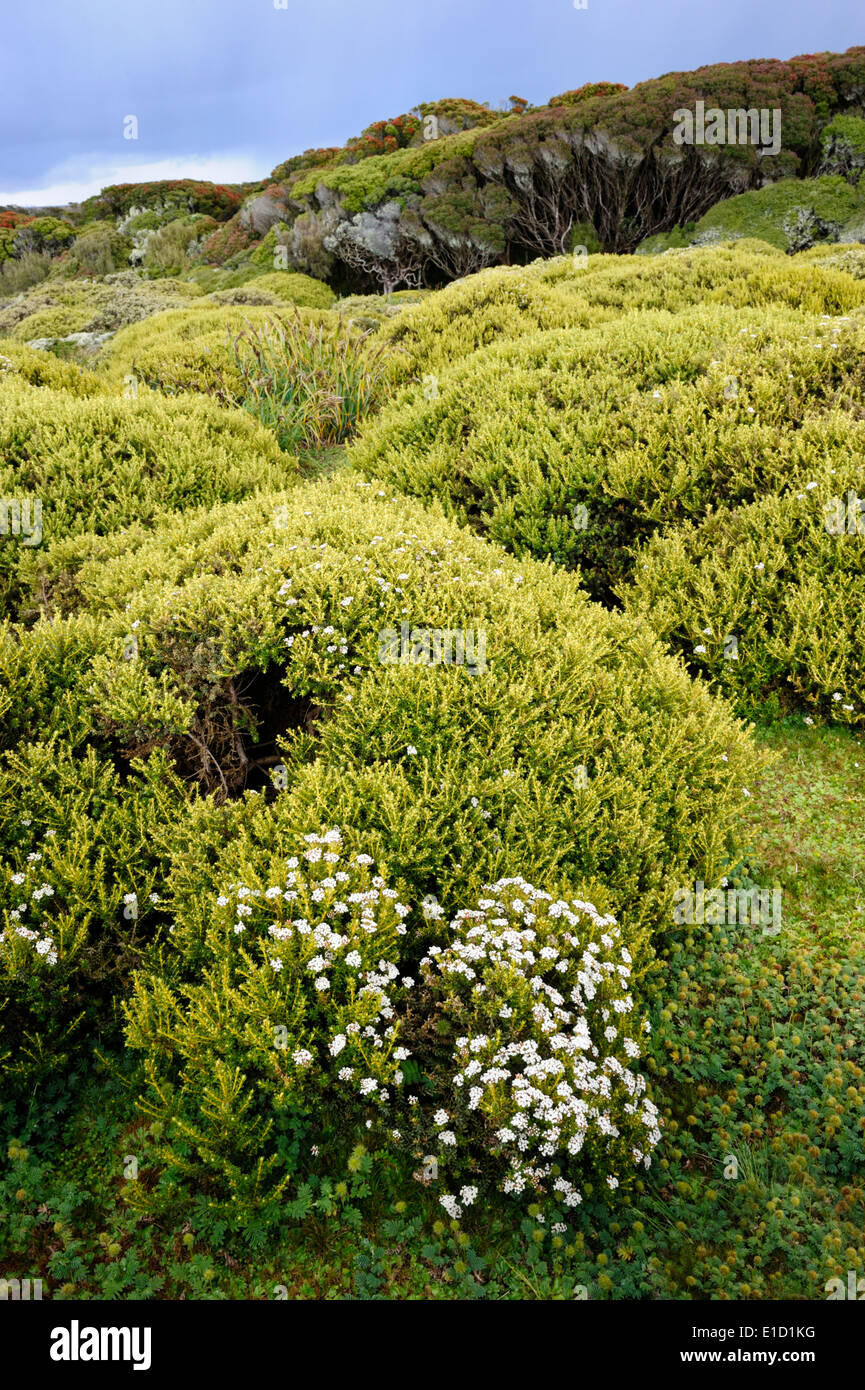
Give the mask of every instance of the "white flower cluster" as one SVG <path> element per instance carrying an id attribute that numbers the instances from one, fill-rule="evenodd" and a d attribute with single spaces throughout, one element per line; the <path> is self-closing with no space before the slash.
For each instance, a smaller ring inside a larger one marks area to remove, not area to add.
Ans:
<path id="1" fill-rule="evenodd" d="M 23 872 L 15 872 L 10 877 L 10 897 L 14 904 L 8 911 L 9 924 L 14 924 L 10 930 L 0 931 L 0 946 L 11 946 L 16 939 L 29 944 L 37 956 L 53 967 L 57 962 L 58 957 L 53 938 L 47 931 L 49 923 L 42 921 L 40 929 L 26 926 L 24 919 L 33 904 L 40 904 L 43 899 L 54 897 L 54 888 L 44 881 L 31 889 L 26 885 L 27 875 Z M 42 854 L 34 851 L 28 854 L 28 862 L 34 866 L 42 860 Z M 21 894 L 18 903 L 13 901 Z"/>
<path id="2" fill-rule="evenodd" d="M 331 624 L 324 625 L 312 624 L 299 633 L 291 634 L 284 639 L 284 644 L 290 651 L 298 638 L 307 639 L 318 637 L 329 639 L 324 644 L 327 655 L 348 655 L 349 635 L 340 632 Z M 290 609 L 299 605 L 300 600 L 289 593 L 293 583 L 293 577 L 287 577 L 277 592 L 279 597 L 284 600 L 286 608 Z M 354 595 L 346 595 L 339 599 L 339 606 L 344 609 L 348 609 L 354 601 Z M 327 554 L 330 548 L 324 543 L 318 548 L 308 542 L 308 548 Z M 323 561 L 318 561 L 311 566 L 313 570 L 321 569 Z M 337 669 L 342 672 L 345 668 L 343 663 L 339 663 Z M 297 549 L 292 545 L 291 550 Z"/>
<path id="3" fill-rule="evenodd" d="M 448 948 L 432 947 L 422 964 L 426 980 L 459 1004 L 460 1017 L 470 1019 L 472 1034 L 457 1038 L 453 1087 L 461 1110 L 482 1114 L 509 1166 L 502 1190 L 517 1193 L 550 1175 L 553 1164 L 577 1157 L 586 1145 L 607 1150 L 611 1161 L 651 1162 L 649 1152 L 660 1140 L 657 1109 L 645 1094 L 646 1080 L 628 1064 L 640 1055 L 639 1044 L 624 1029 L 624 1019 L 634 1008 L 627 987 L 631 973 L 631 954 L 617 943 L 620 933 L 613 917 L 600 915 L 591 903 L 558 901 L 521 879 L 503 879 L 487 889 L 476 910 L 463 910 L 451 923 L 456 938 Z M 553 1184 L 567 1206 L 576 1206 L 582 1197 L 567 1177 L 558 1176 Z M 433 1118 L 438 1127 L 447 1122 L 448 1114 L 442 1109 Z M 439 1134 L 440 1141 L 452 1142 L 453 1131 Z M 609 1174 L 611 1189 L 619 1181 Z"/>
<path id="4" fill-rule="evenodd" d="M 310 990 L 324 1012 L 314 1024 L 314 1043 L 320 1044 L 320 1056 L 314 1056 L 309 1047 L 293 1047 L 290 1054 L 299 1070 L 311 1067 L 314 1062 L 324 1071 L 331 1059 L 341 1058 L 337 1078 L 350 1085 L 361 1097 L 383 1103 L 389 1099 L 388 1084 L 400 1085 L 402 1077 L 397 1064 L 409 1056 L 407 1049 L 396 1046 L 394 981 L 404 990 L 414 983 L 401 976 L 395 960 L 397 939 L 407 931 L 402 921 L 410 911 L 380 876 L 368 873 L 374 861 L 367 854 L 356 854 L 343 868 L 342 837 L 336 827 L 323 833 L 305 835 L 304 868 L 297 856 L 287 859 L 285 884 L 273 884 L 265 890 L 235 883 L 230 886 L 236 920 L 230 923 L 232 936 L 244 934 L 257 941 L 264 965 L 283 998 L 291 999 L 296 989 Z M 223 893 L 216 901 L 219 908 L 231 908 L 231 898 Z"/>
<path id="5" fill-rule="evenodd" d="M 45 959 L 48 964 L 55 965 L 58 959 L 53 940 L 49 935 L 40 935 L 39 931 L 22 926 L 14 928 L 13 933 L 0 932 L 0 945 L 5 943 L 8 936 L 12 935 L 30 943 L 37 954 Z M 43 929 L 48 924 L 42 923 Z"/>

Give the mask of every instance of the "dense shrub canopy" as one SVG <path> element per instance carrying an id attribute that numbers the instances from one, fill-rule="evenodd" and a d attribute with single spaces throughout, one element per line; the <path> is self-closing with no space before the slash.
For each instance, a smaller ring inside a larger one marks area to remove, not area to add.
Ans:
<path id="1" fill-rule="evenodd" d="M 609 82 L 561 95 L 548 106 L 519 114 L 521 105 L 487 129 L 468 130 L 425 143 L 422 148 L 395 148 L 348 167 L 335 160 L 288 174 L 291 198 L 305 214 L 338 205 L 344 217 L 372 211 L 397 198 L 406 210 L 405 229 L 423 249 L 424 234 L 440 241 L 424 181 L 435 171 L 438 198 L 471 188 L 483 200 L 484 190 L 495 188 L 497 196 L 484 214 L 492 236 L 522 257 L 567 249 L 564 241 L 577 223 L 588 222 L 607 251 L 631 251 L 647 237 L 698 219 L 721 200 L 787 177 L 804 178 L 817 172 L 820 129 L 861 100 L 865 50 L 856 47 L 843 54 L 807 55 L 785 62 L 766 60 L 705 66 L 692 73 L 674 72 L 624 91 Z M 780 111 L 781 147 L 769 154 L 749 142 L 697 147 L 674 143 L 675 112 L 694 109 L 699 100 L 711 109 Z"/>
<path id="2" fill-rule="evenodd" d="M 130 400 L 106 396 L 74 397 L 65 391 L 31 385 L 12 373 L 0 380 L 0 496 L 41 501 L 42 543 L 48 546 L 75 533 L 104 533 L 134 522 L 148 522 L 162 511 L 239 498 L 258 488 L 281 484 L 293 473 L 295 465 L 244 412 L 226 413 L 207 401 Z M 13 582 L 25 560 L 33 561 L 37 550 L 4 540 L 0 556 L 0 574 L 5 585 Z"/>
<path id="3" fill-rule="evenodd" d="M 697 304 L 728 304 L 738 307 L 786 305 L 816 313 L 844 314 L 865 303 L 865 294 L 832 264 L 820 267 L 822 274 L 778 254 L 765 243 L 750 240 L 744 244 L 681 253 L 650 261 L 623 256 L 559 257 L 510 269 L 492 268 L 448 288 L 405 313 L 383 332 L 383 339 L 399 349 L 401 378 L 416 380 L 428 373 L 445 373 L 455 360 L 501 341 L 521 339 L 539 329 L 584 328 L 645 309 L 662 309 L 672 313 Z"/>
<path id="4" fill-rule="evenodd" d="M 808 464 L 787 486 L 779 479 L 770 495 L 735 509 L 724 507 L 703 521 L 654 538 L 636 561 L 632 587 L 622 591 L 628 609 L 645 614 L 660 636 L 683 654 L 695 671 L 714 683 L 745 710 L 780 716 L 801 705 L 837 723 L 865 724 L 865 666 L 862 659 L 861 616 L 865 599 L 865 515 L 859 507 L 865 436 L 837 428 L 811 432 Z"/>
<path id="5" fill-rule="evenodd" d="M 715 679 L 752 714 L 769 698 L 777 711 L 804 702 L 845 723 L 865 719 L 857 609 L 850 598 L 861 587 L 861 548 L 846 521 L 865 457 L 862 387 L 863 312 L 861 283 L 834 266 L 724 249 L 675 253 L 658 261 L 589 268 L 577 282 L 566 260 L 520 272 L 490 272 L 410 310 L 384 329 L 418 375 L 350 450 L 356 468 L 425 499 L 440 501 L 451 514 L 513 551 L 576 567 L 594 597 L 641 612 L 702 673 Z M 535 305 L 521 286 L 536 284 L 573 316 L 618 315 L 595 327 L 519 334 Z M 743 644 L 737 661 L 728 660 L 723 639 L 738 631 Z M 472 339 L 489 331 L 503 340 L 471 353 Z M 820 508 L 833 506 L 846 518 L 831 531 Z M 637 593 L 629 587 L 642 546 L 653 540 L 648 555 L 639 560 Z M 665 299 L 671 309 L 703 300 L 678 312 L 642 308 Z M 467 314 L 472 289 L 479 309 L 475 320 Z M 805 627 L 810 610 L 822 617 Z"/>
<path id="6" fill-rule="evenodd" d="M 369 427 L 351 452 L 355 466 L 424 498 L 438 497 L 450 511 L 520 554 L 550 555 L 561 563 L 580 565 L 589 589 L 605 598 L 631 567 L 631 549 L 655 529 L 723 504 L 750 500 L 792 476 L 808 481 L 813 458 L 831 447 L 834 458 L 862 447 L 862 423 L 833 413 L 856 405 L 860 389 L 862 328 L 839 319 L 836 325 L 788 310 L 737 310 L 720 306 L 672 315 L 657 310 L 585 332 L 570 330 L 544 333 L 477 353 L 440 378 L 435 396 L 411 387 Z M 586 509 L 582 524 L 574 520 L 577 507 Z"/>
<path id="7" fill-rule="evenodd" d="M 114 535 L 60 541 L 42 557 L 38 589 L 55 621 L 33 629 L 40 645 L 102 613 L 95 650 L 114 656 L 101 675 L 106 718 L 115 721 L 134 690 L 143 714 L 127 733 L 142 745 L 162 736 L 157 714 L 166 700 L 175 710 L 210 693 L 213 726 L 234 719 L 223 688 L 229 677 L 241 688 L 257 670 L 272 686 L 257 689 L 268 738 L 283 737 L 290 784 L 272 804 L 257 795 L 231 809 L 240 838 L 279 835 L 281 825 L 307 826 L 337 796 L 350 842 L 364 840 L 388 872 L 454 903 L 457 889 L 475 892 L 495 877 L 503 855 L 519 855 L 536 880 L 595 887 L 625 917 L 630 935 L 654 928 L 666 855 L 718 855 L 726 814 L 734 814 L 747 743 L 726 715 L 658 651 L 642 625 L 592 606 L 572 578 L 545 565 L 520 565 L 431 512 L 344 475 L 285 494 L 162 520 L 152 535 L 141 525 Z M 461 665 L 382 663 L 383 634 L 405 622 L 413 629 L 485 631 L 486 665 L 475 675 Z M 686 837 L 685 823 L 703 820 L 697 786 L 704 777 L 718 794 L 703 833 Z M 243 786 L 245 763 L 229 740 L 222 750 L 226 783 Z M 136 620 L 139 661 L 122 662 L 118 645 Z M 70 708 L 92 697 L 92 673 L 69 685 Z M 589 791 L 575 791 L 573 767 L 589 767 Z M 204 785 L 224 790 L 219 774 L 205 763 Z M 677 743 L 661 771 L 659 752 L 667 735 Z"/>

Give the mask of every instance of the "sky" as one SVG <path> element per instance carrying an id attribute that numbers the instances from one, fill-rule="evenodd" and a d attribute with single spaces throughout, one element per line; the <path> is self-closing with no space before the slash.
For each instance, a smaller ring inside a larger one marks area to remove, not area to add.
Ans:
<path id="1" fill-rule="evenodd" d="M 185 177 L 234 182 L 262 179 L 281 161 L 310 147 L 340 145 L 373 121 L 407 112 L 420 101 L 462 96 L 499 105 L 514 93 L 535 104 L 594 80 L 621 81 L 629 86 L 668 73 L 721 62 L 843 50 L 865 42 L 864 0 L 586 0 L 587 8 L 576 9 L 574 0 L 138 0 L 3 0 L 0 44 L 0 205 L 51 205 L 79 201 L 108 184 Z"/>

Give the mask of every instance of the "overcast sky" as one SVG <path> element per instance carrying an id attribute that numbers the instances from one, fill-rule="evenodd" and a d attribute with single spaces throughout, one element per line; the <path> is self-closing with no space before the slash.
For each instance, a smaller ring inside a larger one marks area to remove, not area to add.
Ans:
<path id="1" fill-rule="evenodd" d="M 591 0 L 579 11 L 572 0 L 135 0 L 0 0 L 0 204 L 49 204 L 80 200 L 110 183 L 188 176 L 230 182 L 263 178 L 280 161 L 309 147 L 341 144 L 372 121 L 406 112 L 420 101 L 457 96 L 498 104 L 514 93 L 538 105 L 561 91 L 602 79 L 634 84 L 666 73 L 718 62 L 843 50 L 865 42 L 864 0 Z M 124 119 L 137 117 L 138 139 L 124 139 Z"/>

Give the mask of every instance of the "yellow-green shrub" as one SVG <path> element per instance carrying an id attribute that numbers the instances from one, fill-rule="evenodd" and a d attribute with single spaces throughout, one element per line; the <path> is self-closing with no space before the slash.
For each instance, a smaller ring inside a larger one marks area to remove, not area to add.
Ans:
<path id="1" fill-rule="evenodd" d="M 680 884 L 696 877 L 715 882 L 736 852 L 733 825 L 756 757 L 750 740 L 723 705 L 666 656 L 644 622 L 593 606 L 570 575 L 537 562 L 518 563 L 441 516 L 344 473 L 328 481 L 136 522 L 124 531 L 70 535 L 37 555 L 24 608 L 43 615 L 29 626 L 0 623 L 0 688 L 6 706 L 0 734 L 0 891 L 22 873 L 30 901 L 43 882 L 55 891 L 39 901 L 40 938 L 0 962 L 0 983 L 17 1035 L 32 1034 L 30 1067 L 40 1076 L 68 1053 L 77 1000 L 93 1029 L 111 1029 L 116 996 L 147 949 L 147 978 L 132 1009 L 130 1040 L 150 1055 L 156 1100 L 175 1120 L 175 1063 L 191 1066 L 176 1115 L 206 1142 L 192 1164 L 212 1171 L 211 1149 L 231 1158 L 242 1184 L 271 1153 L 268 1140 L 231 1154 L 249 1100 L 265 1127 L 296 1094 L 236 1084 L 235 1071 L 260 1076 L 263 1022 L 293 1024 L 239 953 L 227 975 L 225 895 L 235 883 L 266 893 L 303 837 L 337 823 L 348 853 L 370 853 L 409 911 L 395 964 L 414 979 L 427 948 L 450 941 L 446 920 L 421 910 L 431 893 L 450 913 L 477 904 L 485 884 L 522 874 L 548 893 L 588 900 L 616 914 L 639 976 Z M 405 621 L 415 628 L 485 631 L 487 659 L 475 675 L 461 665 L 381 664 L 383 635 Z M 131 434 L 130 420 L 161 422 L 167 448 L 177 446 L 178 403 L 112 404 L 113 439 Z M 332 1036 L 309 1006 L 299 1025 L 322 1054 Z M 209 1032 L 199 1053 L 195 1031 L 225 1007 L 235 1024 Z M 209 1058 L 221 1100 L 210 1106 L 199 1085 Z M 153 1030 L 162 1018 L 173 1056 L 155 1060 Z M 152 940 L 158 927 L 179 938 L 177 952 Z M 227 1129 L 211 1122 L 231 1109 L 231 1095 L 239 1108 Z M 0 930 L 15 929 L 4 907 Z"/>
<path id="2" fill-rule="evenodd" d="M 244 413 L 222 411 L 211 402 L 197 400 L 169 401 L 152 398 L 138 400 L 101 396 L 84 399 L 45 387 L 34 387 L 12 376 L 0 389 L 0 497 L 42 501 L 42 544 L 47 546 L 64 537 L 85 531 L 106 532 L 136 521 L 150 522 L 160 511 L 243 497 L 259 488 L 283 484 L 296 470 L 295 462 L 280 452 L 272 438 Z M 24 547 L 18 537 L 0 539 L 0 583 L 11 585 L 20 569 L 36 564 L 38 547 Z"/>
<path id="3" fill-rule="evenodd" d="M 176 919 L 163 963 L 140 978 L 126 1012 L 128 1045 L 143 1052 L 147 1087 L 141 1107 L 165 1129 L 159 1155 L 166 1177 L 152 1196 L 141 1184 L 127 1195 L 137 1209 L 158 1210 L 166 1205 L 166 1189 L 194 1176 L 206 1182 L 213 1201 L 259 1208 L 280 1198 L 293 1179 L 298 1139 L 307 1135 L 342 1148 L 343 1158 L 370 1113 L 385 1119 L 402 1084 L 400 1023 L 390 1021 L 406 987 L 398 983 L 402 918 L 407 909 L 371 868 L 368 856 L 344 856 L 338 831 L 298 838 L 295 855 L 263 883 L 255 872 L 211 895 L 210 920 L 203 942 L 188 922 Z"/>
<path id="4" fill-rule="evenodd" d="M 383 331 L 383 337 L 406 353 L 402 374 L 405 379 L 446 369 L 457 359 L 504 339 L 519 339 L 535 331 L 560 327 L 587 327 L 644 309 L 663 309 L 673 313 L 695 305 L 728 304 L 739 308 L 779 305 L 820 313 L 843 314 L 865 303 L 865 290 L 840 268 L 803 266 L 769 247 L 749 242 L 710 248 L 695 248 L 652 259 L 604 255 L 558 257 L 521 267 L 490 269 L 459 281 L 409 309 Z"/>
<path id="5" fill-rule="evenodd" d="M 6 374 L 11 373 L 34 386 L 47 386 L 54 390 L 62 390 L 73 396 L 86 397 L 101 394 L 105 389 L 105 383 L 94 373 L 73 363 L 61 360 L 49 352 L 32 349 L 13 338 L 0 339 L 0 383 Z"/>
<path id="6" fill-rule="evenodd" d="M 789 476 L 808 477 L 814 455 L 839 458 L 862 449 L 863 320 L 818 320 L 790 309 L 739 310 L 714 306 L 680 313 L 646 312 L 584 332 L 570 330 L 537 334 L 517 344 L 504 343 L 462 361 L 437 381 L 437 396 L 418 387 L 407 388 L 366 430 L 349 452 L 355 466 L 425 500 L 439 499 L 448 511 L 519 554 L 535 554 L 580 567 L 590 592 L 605 599 L 631 568 L 631 549 L 659 528 L 725 504 L 750 501 Z"/>
<path id="7" fill-rule="evenodd" d="M 797 262 L 832 267 L 842 271 L 860 280 L 865 278 L 865 246 L 858 244 L 836 244 L 830 243 L 818 245 L 797 254 L 793 259 Z"/>
<path id="8" fill-rule="evenodd" d="M 180 818 L 189 794 L 168 760 L 159 753 L 119 773 L 110 760 L 86 745 L 86 729 L 78 746 L 50 738 L 48 709 L 35 705 L 39 738 L 0 756 L 0 1054 L 9 1098 L 12 1084 L 31 1094 L 35 1083 L 56 1081 L 59 1068 L 73 1068 L 94 1034 L 104 1039 L 116 1030 L 116 996 L 128 989 L 132 970 L 141 962 L 142 947 L 153 937 L 165 856 L 163 835 Z M 0 626 L 0 662 L 5 672 L 10 634 Z"/>
<path id="9" fill-rule="evenodd" d="M 859 533 L 850 533 L 849 493 L 865 497 L 865 451 L 861 447 L 854 457 L 831 453 L 838 466 L 830 469 L 817 449 L 812 454 L 811 479 L 802 488 L 797 484 L 733 510 L 723 508 L 702 522 L 655 537 L 637 559 L 631 586 L 621 592 L 628 611 L 644 615 L 663 640 L 682 653 L 692 670 L 711 682 L 747 714 L 780 715 L 798 707 L 851 726 L 865 724 L 865 662 L 863 658 L 862 615 L 865 610 L 865 513 L 860 513 Z M 827 530 L 827 522 L 835 528 L 843 506 L 844 530 Z"/>
<path id="10" fill-rule="evenodd" d="M 740 308 L 779 305 L 816 313 L 843 314 L 865 303 L 865 289 L 835 267 L 804 266 L 780 253 L 773 255 L 770 249 L 749 241 L 710 247 L 681 249 L 659 257 L 589 257 L 590 274 L 571 258 L 562 258 L 567 272 L 562 275 L 555 260 L 546 272 L 543 261 L 530 268 L 542 284 L 549 279 L 562 292 L 569 292 L 594 308 L 621 313 L 654 308 L 677 312 L 693 305 L 727 304 Z"/>
<path id="11" fill-rule="evenodd" d="M 306 308 L 325 309 L 332 307 L 336 299 L 334 292 L 323 282 L 301 273 L 285 270 L 276 270 L 256 276 L 246 283 L 252 288 L 261 289 L 274 293 L 280 300 Z"/>
<path id="12" fill-rule="evenodd" d="M 365 331 L 377 331 L 381 325 L 394 318 L 410 305 L 421 303 L 434 292 L 427 290 L 416 289 L 395 291 L 391 296 L 371 294 L 346 296 L 339 299 L 335 306 L 338 312 L 351 323 Z"/>
<path id="13" fill-rule="evenodd" d="M 140 525 L 115 536 L 69 538 L 44 555 L 37 595 L 54 622 L 37 624 L 23 643 L 61 644 L 67 624 L 79 633 L 84 614 L 100 615 L 90 662 L 67 662 L 64 697 L 71 722 L 89 698 L 94 731 L 118 750 L 164 745 L 216 796 L 268 785 L 257 759 L 281 755 L 288 783 L 275 800 L 251 794 L 227 808 L 218 828 L 207 817 L 190 830 L 189 892 L 200 898 L 209 874 L 209 836 L 231 834 L 230 862 L 251 865 L 293 835 L 338 817 L 348 843 L 372 853 L 390 876 L 406 879 L 418 901 L 432 891 L 450 908 L 512 869 L 550 890 L 590 891 L 600 908 L 621 912 L 631 941 L 655 930 L 673 885 L 718 872 L 752 753 L 728 715 L 655 648 L 646 626 L 591 605 L 573 578 L 546 565 L 518 563 L 415 503 L 387 497 L 348 474 L 231 506 L 163 518 L 151 535 Z M 381 664 L 382 633 L 405 622 L 420 628 L 486 631 L 486 668 L 475 676 L 462 666 Z M 27 680 L 19 657 L 9 721 L 17 728 Z M 124 644 L 135 631 L 138 659 L 123 660 Z M 587 768 L 585 789 L 574 773 Z"/>
<path id="14" fill-rule="evenodd" d="M 450 285 L 416 305 L 410 305 L 381 330 L 381 340 L 396 348 L 399 379 L 409 380 L 423 374 L 445 371 L 455 360 L 502 339 L 515 339 L 540 330 L 573 325 L 587 326 L 594 321 L 587 307 L 570 304 L 552 288 L 527 275 L 522 268 L 489 269 Z"/>
<path id="15" fill-rule="evenodd" d="M 130 269 L 100 281 L 81 280 L 75 281 L 53 280 L 36 287 L 21 299 L 8 302 L 0 311 L 0 334 L 8 334 L 21 341 L 47 337 L 62 337 L 74 332 L 111 332 L 177 305 L 188 303 L 202 295 L 201 287 L 170 280 L 154 282 L 143 280 Z"/>

